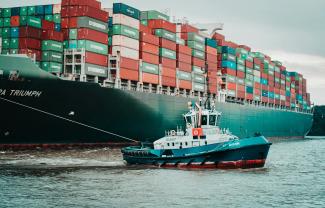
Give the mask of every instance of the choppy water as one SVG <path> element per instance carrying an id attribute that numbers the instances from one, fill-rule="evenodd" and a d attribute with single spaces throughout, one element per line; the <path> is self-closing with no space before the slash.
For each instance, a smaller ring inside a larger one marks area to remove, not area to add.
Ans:
<path id="1" fill-rule="evenodd" d="M 272 145 L 267 162 L 266 167 L 262 169 L 240 170 L 180 170 L 125 166 L 122 160 L 118 150 L 99 149 L 95 150 L 78 150 L 41 152 L 37 151 L 16 153 L 10 152 L 0 152 L 0 207 L 130 207 L 134 208 L 147 207 L 325 207 L 325 140 L 292 140 L 294 141 L 277 142 Z"/>

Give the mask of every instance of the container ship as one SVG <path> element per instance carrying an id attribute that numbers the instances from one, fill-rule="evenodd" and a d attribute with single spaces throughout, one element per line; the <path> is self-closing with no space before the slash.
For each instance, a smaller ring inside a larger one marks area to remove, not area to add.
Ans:
<path id="1" fill-rule="evenodd" d="M 2 111 L 0 118 L 0 148 L 27 147 L 35 145 L 118 145 L 138 141 L 152 141 L 164 135 L 165 131 L 183 123 L 181 115 L 187 111 L 188 102 L 215 102 L 217 110 L 223 114 L 220 125 L 223 128 L 228 127 L 231 132 L 241 137 L 250 136 L 258 132 L 270 138 L 278 138 L 303 137 L 310 130 L 313 118 L 309 93 L 306 92 L 307 80 L 300 74 L 288 69 L 281 63 L 260 52 L 253 52 L 249 46 L 235 43 L 228 40 L 217 30 L 209 34 L 187 22 L 173 22 L 168 15 L 155 10 L 143 11 L 122 3 L 114 3 L 111 9 L 101 8 L 101 3 L 95 0 L 62 0 L 61 4 L 49 5 L 26 6 L 0 9 L 1 54 L 0 59 L 0 107 Z"/>
<path id="2" fill-rule="evenodd" d="M 313 120 L 313 124 L 311 129 L 308 133 L 306 137 L 307 138 L 313 139 L 314 138 L 325 138 L 325 106 L 315 106 L 313 109 L 314 115 Z"/>

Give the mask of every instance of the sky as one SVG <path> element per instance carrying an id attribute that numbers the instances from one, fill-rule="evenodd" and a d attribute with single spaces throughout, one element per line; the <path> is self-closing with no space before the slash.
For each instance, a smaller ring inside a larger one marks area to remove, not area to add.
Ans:
<path id="1" fill-rule="evenodd" d="M 190 23 L 199 25 L 203 28 L 211 28 L 217 23 L 223 23 L 224 27 L 221 33 L 225 35 L 227 40 L 250 46 L 253 51 L 259 51 L 270 56 L 274 59 L 280 61 L 286 66 L 288 70 L 295 71 L 302 73 L 307 80 L 307 89 L 311 94 L 311 100 L 316 104 L 325 104 L 325 2 L 324 0 L 310 0 L 306 1 L 288 0 L 248 0 L 244 1 L 238 0 L 203 0 L 199 1 L 195 0 L 122 0 L 118 2 L 126 3 L 141 10 L 147 10 L 154 9 L 160 11 L 167 12 L 174 19 L 182 19 L 186 18 Z M 60 0 L 24 0 L 16 1 L 0 0 L 1 7 L 8 7 L 25 5 L 48 4 L 60 3 Z M 105 0 L 101 0 L 103 7 L 108 8 L 112 8 L 112 3 L 118 1 Z"/>

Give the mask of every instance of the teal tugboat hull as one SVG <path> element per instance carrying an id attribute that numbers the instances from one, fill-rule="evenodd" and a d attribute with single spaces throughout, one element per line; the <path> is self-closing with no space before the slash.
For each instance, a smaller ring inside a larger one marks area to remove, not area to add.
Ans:
<path id="1" fill-rule="evenodd" d="M 233 140 L 225 142 L 189 148 L 168 150 L 155 150 L 150 148 L 140 147 L 127 147 L 122 149 L 123 157 L 125 161 L 129 164 L 156 165 L 162 167 L 189 168 L 216 168 L 220 169 L 249 168 L 254 168 L 263 167 L 265 163 L 271 143 L 270 143 L 262 136 L 254 137 L 236 140 Z"/>

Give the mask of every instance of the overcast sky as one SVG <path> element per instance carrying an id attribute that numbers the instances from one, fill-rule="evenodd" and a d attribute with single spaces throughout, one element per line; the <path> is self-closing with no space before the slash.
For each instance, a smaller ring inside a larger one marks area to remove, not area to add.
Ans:
<path id="1" fill-rule="evenodd" d="M 185 17 L 192 23 L 197 23 L 204 24 L 206 28 L 212 27 L 214 23 L 224 23 L 224 30 L 221 32 L 226 35 L 226 39 L 233 41 L 240 44 L 245 44 L 252 47 L 253 51 L 260 51 L 271 56 L 274 59 L 282 61 L 289 70 L 296 71 L 303 74 L 308 80 L 308 89 L 311 93 L 311 97 L 315 104 L 325 104 L 325 0 L 310 0 L 306 1 L 288 0 L 249 0 L 245 1 L 235 0 L 168 0 L 124 0 L 120 2 L 129 4 L 141 10 L 145 10 L 154 9 L 162 11 L 169 11 L 170 15 L 174 16 L 178 19 Z M 0 0 L 0 5 L 4 7 L 19 6 L 23 4 L 27 5 L 59 3 L 61 1 L 53 0 L 24 0 L 18 1 Z M 111 8 L 114 1 L 108 0 L 102 0 L 103 7 Z"/>

